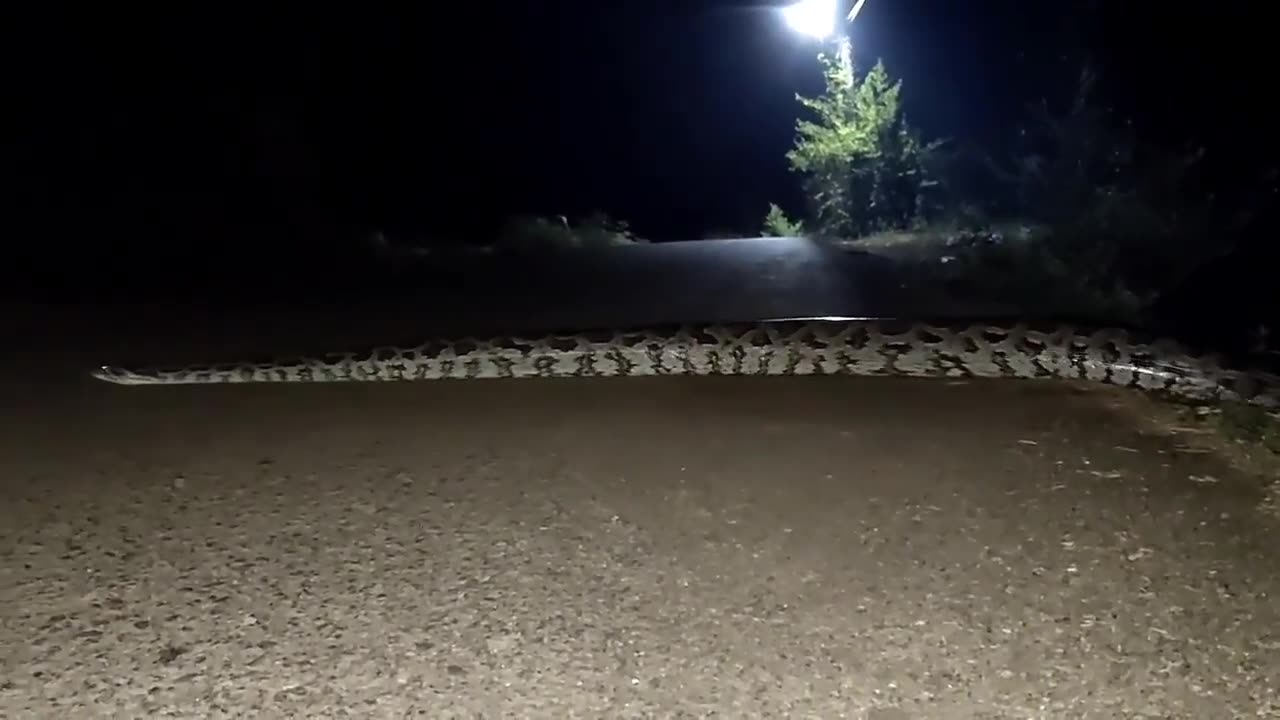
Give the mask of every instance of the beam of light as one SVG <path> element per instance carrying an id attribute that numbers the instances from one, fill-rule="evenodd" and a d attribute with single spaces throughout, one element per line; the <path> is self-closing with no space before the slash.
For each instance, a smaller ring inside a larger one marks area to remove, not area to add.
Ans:
<path id="1" fill-rule="evenodd" d="M 819 40 L 825 40 L 836 34 L 839 0 L 801 0 L 782 9 L 782 15 L 784 20 L 792 30 Z"/>
<path id="2" fill-rule="evenodd" d="M 856 17 L 867 0 L 857 0 L 847 17 L 848 22 L 852 22 Z"/>

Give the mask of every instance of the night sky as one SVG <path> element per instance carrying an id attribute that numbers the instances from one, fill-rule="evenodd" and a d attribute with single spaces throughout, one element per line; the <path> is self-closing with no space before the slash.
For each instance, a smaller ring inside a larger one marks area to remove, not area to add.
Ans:
<path id="1" fill-rule="evenodd" d="M 33 19 L 18 54 L 24 67 L 19 89 L 31 92 L 39 119 L 25 127 L 19 161 L 30 160 L 23 203 L 37 214 L 38 239 L 16 244 L 39 278 L 116 275 L 122 283 L 235 261 L 279 268 L 301 255 L 313 261 L 376 230 L 428 242 L 485 241 L 515 212 L 578 215 L 599 208 L 630 222 L 640 234 L 659 241 L 756 232 L 770 200 L 798 210 L 801 202 L 784 160 L 798 111 L 793 94 L 818 90 L 817 46 L 788 32 L 773 12 L 778 2 L 578 2 L 419 4 L 414 11 L 337 10 L 273 15 L 267 11 L 155 9 Z M 1252 182 L 1275 159 L 1277 115 L 1264 91 L 1270 48 L 1265 25 L 1243 1 L 1203 4 L 918 0 L 868 0 L 852 31 L 856 61 L 864 68 L 878 57 L 902 80 L 909 119 L 928 135 L 994 148 L 1010 141 L 1024 106 L 1039 99 L 1067 100 L 1082 59 L 1097 61 L 1106 99 L 1151 138 L 1208 146 L 1214 185 L 1225 193 Z"/>

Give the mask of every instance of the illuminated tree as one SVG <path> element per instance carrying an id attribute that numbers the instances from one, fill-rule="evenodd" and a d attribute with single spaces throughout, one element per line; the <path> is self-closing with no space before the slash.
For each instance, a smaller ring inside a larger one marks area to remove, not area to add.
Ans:
<path id="1" fill-rule="evenodd" d="M 796 144 L 787 156 L 793 170 L 804 177 L 804 190 L 811 206 L 813 231 L 818 235 L 836 238 L 854 238 L 877 231 L 908 228 L 923 221 L 932 209 L 932 195 L 937 185 L 930 168 L 939 143 L 925 143 L 906 121 L 900 102 L 901 82 L 893 82 L 880 61 L 863 77 L 852 76 L 833 59 L 823 56 L 826 85 L 823 93 L 816 98 L 797 97 L 813 118 L 798 121 Z"/>

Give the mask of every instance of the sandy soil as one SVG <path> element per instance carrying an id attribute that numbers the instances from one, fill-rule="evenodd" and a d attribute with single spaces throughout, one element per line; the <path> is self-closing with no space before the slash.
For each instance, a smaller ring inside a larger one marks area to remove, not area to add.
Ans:
<path id="1" fill-rule="evenodd" d="M 0 717 L 38 717 L 786 717 L 863 718 L 1276 717 L 1280 710 L 1280 559 L 1274 551 L 1278 520 L 1258 511 L 1263 486 L 1208 454 L 1179 451 L 1179 439 L 1141 432 L 1141 422 L 1100 395 L 1051 385 L 820 378 L 567 380 L 385 385 L 126 388 L 94 383 L 67 369 L 90 361 L 65 348 L 6 365 L 0 378 Z"/>

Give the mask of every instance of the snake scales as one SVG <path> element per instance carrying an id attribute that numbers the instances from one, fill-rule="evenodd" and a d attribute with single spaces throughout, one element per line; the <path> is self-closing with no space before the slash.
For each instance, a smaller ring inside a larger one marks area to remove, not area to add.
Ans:
<path id="1" fill-rule="evenodd" d="M 1040 328 L 1019 324 L 937 324 L 887 320 L 791 320 L 759 323 L 682 326 L 617 331 L 445 340 L 304 358 L 228 364 L 130 369 L 105 365 L 92 373 L 97 379 L 127 385 L 275 382 L 385 381 L 453 379 L 675 375 L 793 375 L 836 374 L 878 376 L 1087 380 L 1203 401 L 1242 401 L 1272 410 L 1280 409 L 1280 377 L 1266 373 L 1251 373 L 1229 367 L 1216 355 L 1194 352 L 1171 340 L 1141 337 L 1121 329 L 1085 329 L 1063 324 Z"/>

